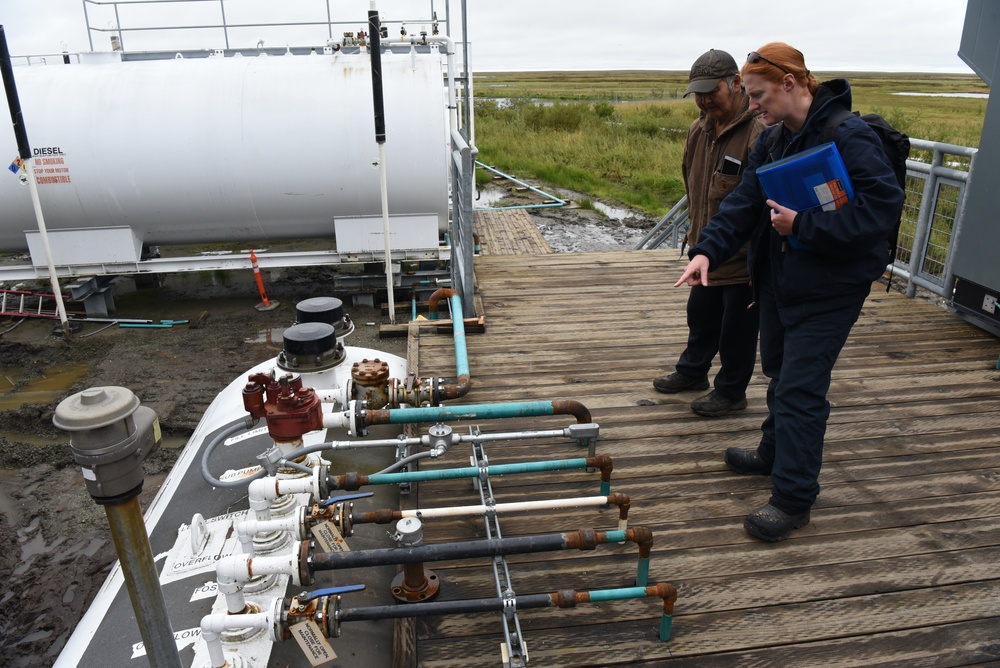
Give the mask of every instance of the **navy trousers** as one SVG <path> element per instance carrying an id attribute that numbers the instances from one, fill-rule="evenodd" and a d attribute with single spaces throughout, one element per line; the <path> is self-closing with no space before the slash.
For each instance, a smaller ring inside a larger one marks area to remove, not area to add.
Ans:
<path id="1" fill-rule="evenodd" d="M 798 513 L 812 508 L 819 493 L 819 477 L 822 461 L 824 438 L 830 407 L 827 397 L 834 365 L 863 306 L 864 296 L 855 303 L 811 316 L 793 323 L 782 322 L 770 281 L 765 279 L 760 285 L 760 348 L 763 373 L 769 378 L 767 393 L 768 416 L 762 424 L 762 435 L 758 452 L 765 461 L 773 461 L 771 504 L 788 513 Z"/>
<path id="2" fill-rule="evenodd" d="M 688 342 L 676 365 L 676 370 L 684 375 L 697 378 L 707 376 L 717 352 L 720 360 L 720 368 L 714 380 L 715 390 L 725 398 L 736 401 L 744 398 L 756 361 L 758 330 L 758 308 L 748 308 L 752 301 L 750 286 L 745 284 L 719 286 L 692 286 L 687 303 Z"/>

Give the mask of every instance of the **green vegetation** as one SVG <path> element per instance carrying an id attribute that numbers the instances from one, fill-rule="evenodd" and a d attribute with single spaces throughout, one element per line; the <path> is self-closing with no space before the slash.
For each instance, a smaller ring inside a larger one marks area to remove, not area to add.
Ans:
<path id="1" fill-rule="evenodd" d="M 661 216 L 685 193 L 680 168 L 686 130 L 699 113 L 692 99 L 681 98 L 687 83 L 687 72 L 536 72 L 528 73 L 489 73 L 476 76 L 476 140 L 480 161 L 519 178 L 532 178 L 646 211 Z M 978 147 L 987 100 L 894 95 L 900 92 L 942 93 L 955 92 L 988 93 L 988 87 L 975 75 L 933 74 L 836 73 L 816 75 L 822 80 L 845 75 L 852 83 L 855 109 L 882 114 L 889 122 L 912 137 Z M 483 183 L 490 179 L 481 169 L 476 181 Z"/>

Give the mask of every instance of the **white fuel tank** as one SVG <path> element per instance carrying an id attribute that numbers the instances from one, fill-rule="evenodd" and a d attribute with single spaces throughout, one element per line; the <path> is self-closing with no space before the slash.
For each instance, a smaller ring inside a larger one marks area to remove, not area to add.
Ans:
<path id="1" fill-rule="evenodd" d="M 41 203 L 47 230 L 127 227 L 145 244 L 327 237 L 334 235 L 334 219 L 382 215 L 377 145 L 375 141 L 370 56 L 340 53 L 304 56 L 244 56 L 113 62 L 103 53 L 70 65 L 17 66 L 14 73 L 38 178 Z M 382 57 L 389 215 L 436 215 L 441 232 L 447 229 L 448 184 L 447 107 L 440 57 L 435 54 L 386 54 Z M 28 248 L 24 232 L 38 229 L 28 188 L 6 169 L 0 176 L 0 251 Z M 18 152 L 11 124 L 0 122 L 0 158 L 5 168 Z"/>

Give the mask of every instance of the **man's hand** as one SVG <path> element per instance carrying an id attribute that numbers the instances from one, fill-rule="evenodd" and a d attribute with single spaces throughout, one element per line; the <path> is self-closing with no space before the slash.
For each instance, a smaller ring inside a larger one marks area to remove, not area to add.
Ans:
<path id="1" fill-rule="evenodd" d="M 685 283 L 691 286 L 700 285 L 708 287 L 708 276 L 709 260 L 707 256 L 698 254 L 690 261 L 680 279 L 675 283 L 674 288 L 678 287 Z"/>

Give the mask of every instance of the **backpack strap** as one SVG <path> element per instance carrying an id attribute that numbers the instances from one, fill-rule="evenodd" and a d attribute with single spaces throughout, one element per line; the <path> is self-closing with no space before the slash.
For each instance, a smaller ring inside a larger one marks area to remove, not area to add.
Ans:
<path id="1" fill-rule="evenodd" d="M 834 141 L 837 130 L 842 123 L 852 116 L 860 116 L 859 112 L 853 111 L 846 109 L 841 109 L 828 117 L 821 134 L 821 143 L 825 143 Z"/>

